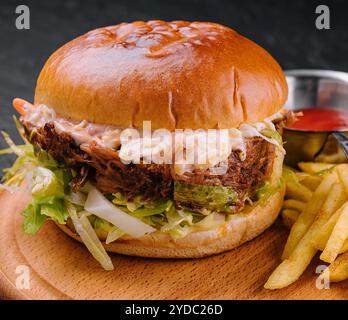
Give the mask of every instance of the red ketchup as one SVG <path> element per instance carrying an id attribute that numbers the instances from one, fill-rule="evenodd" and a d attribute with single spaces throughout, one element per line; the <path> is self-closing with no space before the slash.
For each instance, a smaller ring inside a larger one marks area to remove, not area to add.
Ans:
<path id="1" fill-rule="evenodd" d="M 304 115 L 298 117 L 298 120 L 290 126 L 288 128 L 300 130 L 321 131 L 338 131 L 348 129 L 348 111 L 340 109 L 328 108 L 323 107 L 321 108 L 312 108 L 295 110 L 300 112 Z"/>

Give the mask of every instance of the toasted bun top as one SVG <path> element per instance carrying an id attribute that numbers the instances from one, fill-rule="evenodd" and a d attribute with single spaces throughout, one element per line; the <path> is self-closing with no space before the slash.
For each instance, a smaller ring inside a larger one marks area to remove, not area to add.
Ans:
<path id="1" fill-rule="evenodd" d="M 53 53 L 46 63 L 38 78 L 35 96 L 35 104 L 43 103 L 51 107 L 62 116 L 78 120 L 85 119 L 92 122 L 116 125 L 122 127 L 142 127 L 143 120 L 151 120 L 152 129 L 165 128 L 171 130 L 178 128 L 204 129 L 238 127 L 241 122 L 257 122 L 277 112 L 285 103 L 287 96 L 287 87 L 284 75 L 279 65 L 265 50 L 231 29 L 214 23 L 176 21 L 172 22 L 156 21 L 139 21 L 96 29 L 71 41 Z"/>

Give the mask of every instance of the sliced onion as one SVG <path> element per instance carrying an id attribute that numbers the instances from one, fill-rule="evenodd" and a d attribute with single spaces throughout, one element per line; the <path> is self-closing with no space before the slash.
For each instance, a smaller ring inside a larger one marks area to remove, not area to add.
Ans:
<path id="1" fill-rule="evenodd" d="M 115 241 L 121 237 L 125 234 L 122 230 L 114 226 L 112 230 L 108 233 L 106 240 L 105 239 L 106 244 L 108 244 Z"/>
<path id="2" fill-rule="evenodd" d="M 83 193 L 87 193 L 90 192 L 93 187 L 93 186 L 88 180 L 81 189 L 81 190 Z"/>
<path id="3" fill-rule="evenodd" d="M 72 203 L 80 206 L 84 206 L 84 205 L 86 201 L 87 197 L 84 193 L 80 192 L 71 192 L 71 194 L 67 196 L 67 200 Z"/>
<path id="4" fill-rule="evenodd" d="M 107 221 L 116 226 L 122 230 L 127 234 L 134 237 L 140 237 L 146 234 L 156 231 L 156 229 L 152 227 L 138 219 L 131 216 L 119 209 L 115 206 L 102 195 L 97 189 L 93 187 L 89 193 L 84 207 L 86 211 L 90 212 L 99 217 Z"/>
<path id="5" fill-rule="evenodd" d="M 105 270 L 113 270 L 114 267 L 110 258 L 106 252 L 101 242 L 95 232 L 91 224 L 86 215 L 83 215 L 79 218 L 77 215 L 75 207 L 71 204 L 67 202 L 66 206 L 73 223 L 76 231 L 80 235 L 81 239 L 95 259 L 100 263 Z"/>

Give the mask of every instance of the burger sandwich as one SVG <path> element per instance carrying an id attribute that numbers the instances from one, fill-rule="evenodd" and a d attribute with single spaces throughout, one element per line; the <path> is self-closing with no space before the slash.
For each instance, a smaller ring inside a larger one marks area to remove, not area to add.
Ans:
<path id="1" fill-rule="evenodd" d="M 2 187 L 12 192 L 30 192 L 31 200 L 23 213 L 23 230 L 34 235 L 47 220 L 53 220 L 63 232 L 83 243 L 106 270 L 114 268 L 106 251 L 136 256 L 163 258 L 191 258 L 207 256 L 232 249 L 257 236 L 272 224 L 280 211 L 284 193 L 281 176 L 284 153 L 281 131 L 285 123 L 292 120 L 293 115 L 282 108 L 287 98 L 287 84 L 280 66 L 265 50 L 228 27 L 213 23 L 174 21 L 137 21 L 93 30 L 71 41 L 52 54 L 44 66 L 38 78 L 33 104 L 18 98 L 12 102 L 20 115 L 17 124 L 25 143 L 19 146 L 14 144 L 8 135 L 3 134 L 10 147 L 1 153 L 15 153 L 18 157 L 13 166 L 6 170 Z"/>

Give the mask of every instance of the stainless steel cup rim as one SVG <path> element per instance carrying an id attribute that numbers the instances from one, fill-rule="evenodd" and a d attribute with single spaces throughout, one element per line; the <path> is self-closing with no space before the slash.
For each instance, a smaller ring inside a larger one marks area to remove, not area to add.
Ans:
<path id="1" fill-rule="evenodd" d="M 348 73 L 330 70 L 310 69 L 295 69 L 285 71 L 285 73 L 289 88 L 289 97 L 284 107 L 294 111 L 304 110 L 310 108 L 327 108 L 348 110 Z M 335 159 L 343 160 L 344 155 L 338 151 L 342 150 L 348 157 L 348 151 L 346 137 L 348 132 L 348 128 L 332 131 L 325 131 L 311 130 L 292 128 L 284 128 L 284 139 L 286 143 L 284 146 L 287 152 L 285 159 L 285 163 L 289 165 L 295 166 L 301 161 L 314 161 L 318 156 L 335 153 L 337 157 Z M 341 145 L 341 150 L 337 147 Z"/>
<path id="2" fill-rule="evenodd" d="M 304 129 L 299 129 L 284 127 L 285 130 L 289 131 L 302 133 L 307 134 L 305 133 L 314 134 L 321 134 L 325 135 L 330 134 L 336 132 L 348 132 L 348 128 L 341 129 L 337 130 L 325 131 L 308 130 Z"/>
<path id="3" fill-rule="evenodd" d="M 348 83 L 348 73 L 340 71 L 331 70 L 319 69 L 293 69 L 289 70 L 284 70 L 285 76 L 310 76 L 314 77 L 331 79 L 335 80 L 339 80 Z"/>
<path id="4" fill-rule="evenodd" d="M 342 81 L 348 85 L 348 73 L 340 71 L 320 69 L 292 69 L 284 71 L 286 77 L 310 77 L 327 79 L 331 79 L 337 81 Z M 342 129 L 325 131 L 319 130 L 314 130 L 298 129 L 285 127 L 284 129 L 289 131 L 303 133 L 328 135 L 334 132 L 348 132 L 348 127 Z M 299 112 L 302 108 L 294 109 L 294 111 L 299 110 Z M 338 107 L 334 109 L 339 109 Z"/>

